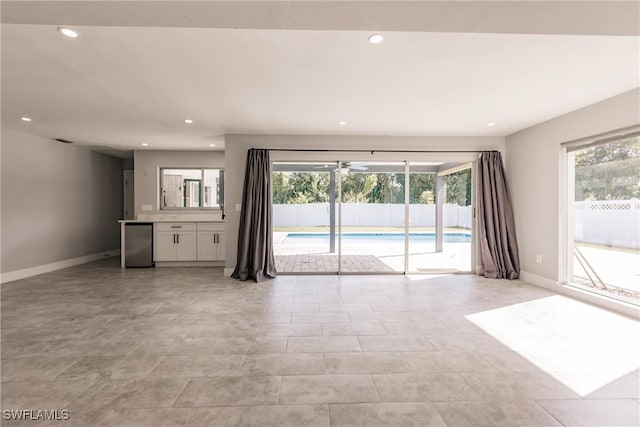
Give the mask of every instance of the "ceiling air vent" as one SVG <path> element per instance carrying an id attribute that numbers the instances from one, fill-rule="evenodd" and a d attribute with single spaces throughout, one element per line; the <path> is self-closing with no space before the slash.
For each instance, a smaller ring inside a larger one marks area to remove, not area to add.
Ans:
<path id="1" fill-rule="evenodd" d="M 68 140 L 60 138 L 54 138 L 54 140 L 62 143 L 68 144 L 72 144 L 72 142 Z"/>

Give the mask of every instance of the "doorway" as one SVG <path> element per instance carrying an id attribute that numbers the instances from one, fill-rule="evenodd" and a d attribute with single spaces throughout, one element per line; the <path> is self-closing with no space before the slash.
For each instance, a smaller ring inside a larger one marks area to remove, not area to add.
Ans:
<path id="1" fill-rule="evenodd" d="M 434 161 L 430 162 L 396 161 L 364 161 L 356 159 L 350 160 L 302 162 L 286 161 L 272 163 L 273 217 L 273 236 L 276 267 L 279 273 L 312 274 L 366 274 L 447 273 L 472 271 L 472 243 L 473 217 L 471 172 L 473 163 Z"/>
<path id="2" fill-rule="evenodd" d="M 135 218 L 134 185 L 134 170 L 124 170 L 123 173 L 123 220 L 130 220 Z"/>
<path id="3" fill-rule="evenodd" d="M 405 168 L 406 162 L 372 162 L 342 161 L 340 169 L 340 271 L 344 273 L 403 273 L 405 269 Z"/>
<path id="4" fill-rule="evenodd" d="M 339 172 L 337 162 L 285 162 L 272 164 L 273 226 L 273 239 L 277 271 L 282 272 L 295 273 L 338 274 L 339 268 L 336 196 L 338 192 L 337 179 Z"/>
<path id="5" fill-rule="evenodd" d="M 472 163 L 458 164 L 453 163 L 411 162 L 409 166 L 409 186 L 410 190 L 409 201 L 409 220 L 408 271 L 412 273 L 447 273 L 470 272 L 472 268 L 472 241 L 473 219 L 472 192 Z"/>

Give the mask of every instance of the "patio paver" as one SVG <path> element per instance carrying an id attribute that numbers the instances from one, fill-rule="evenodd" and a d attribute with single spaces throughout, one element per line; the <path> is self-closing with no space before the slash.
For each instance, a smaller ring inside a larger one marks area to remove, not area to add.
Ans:
<path id="1" fill-rule="evenodd" d="M 332 273 L 338 271 L 338 255 L 310 254 L 299 254 L 297 255 L 276 255 L 275 258 L 277 271 L 280 273 Z M 342 272 L 361 272 L 365 273 L 380 272 L 394 272 L 394 270 L 375 256 L 371 255 L 342 255 Z"/>

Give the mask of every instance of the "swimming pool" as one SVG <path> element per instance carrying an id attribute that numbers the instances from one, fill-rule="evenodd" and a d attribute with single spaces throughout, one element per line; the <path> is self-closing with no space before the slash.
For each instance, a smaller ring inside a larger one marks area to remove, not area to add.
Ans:
<path id="1" fill-rule="evenodd" d="M 355 241 L 362 242 L 366 241 L 379 243 L 383 241 L 392 242 L 404 242 L 404 233 L 385 232 L 373 233 L 346 232 L 341 234 L 343 241 Z M 297 233 L 289 232 L 283 242 L 284 243 L 288 242 L 293 243 L 319 242 L 324 240 L 329 241 L 329 233 Z M 443 241 L 447 243 L 464 243 L 471 242 L 471 235 L 468 233 L 453 233 L 443 233 Z M 415 232 L 409 234 L 409 241 L 414 242 L 418 241 L 423 242 L 435 242 L 435 233 L 421 233 Z"/>

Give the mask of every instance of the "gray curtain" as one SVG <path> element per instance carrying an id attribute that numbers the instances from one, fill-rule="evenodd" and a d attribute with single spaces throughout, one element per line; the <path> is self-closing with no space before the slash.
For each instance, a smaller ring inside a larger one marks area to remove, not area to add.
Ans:
<path id="1" fill-rule="evenodd" d="M 268 150 L 260 149 L 250 149 L 247 156 L 238 240 L 237 264 L 231 277 L 244 281 L 248 279 L 252 279 L 259 282 L 273 278 L 277 275 L 273 250 L 272 231 L 272 208 L 270 164 Z"/>
<path id="2" fill-rule="evenodd" d="M 520 271 L 519 259 L 512 205 L 508 190 L 500 152 L 481 152 L 479 164 L 479 193 L 478 202 L 479 224 L 479 239 L 482 263 L 482 270 L 480 274 L 489 278 L 497 278 L 518 279 Z"/>

